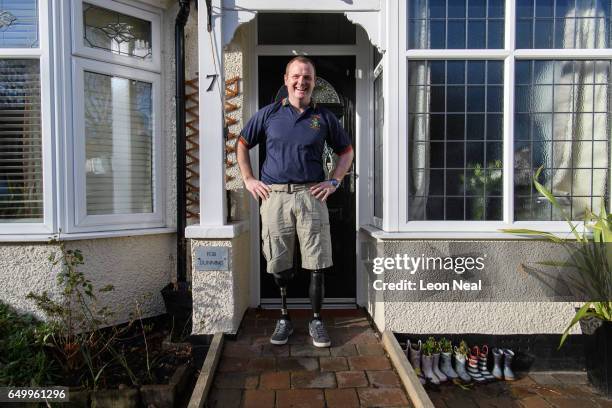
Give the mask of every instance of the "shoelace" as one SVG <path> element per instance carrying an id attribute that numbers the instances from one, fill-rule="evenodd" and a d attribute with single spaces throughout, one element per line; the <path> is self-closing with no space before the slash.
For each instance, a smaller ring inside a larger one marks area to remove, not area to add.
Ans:
<path id="1" fill-rule="evenodd" d="M 317 337 L 327 337 L 327 333 L 325 329 L 325 328 L 321 322 L 316 322 L 315 325 L 314 329 L 316 333 Z"/>
<path id="2" fill-rule="evenodd" d="M 287 330 L 287 323 L 283 320 L 279 320 L 276 325 L 274 333 L 277 334 L 281 333 Z"/>

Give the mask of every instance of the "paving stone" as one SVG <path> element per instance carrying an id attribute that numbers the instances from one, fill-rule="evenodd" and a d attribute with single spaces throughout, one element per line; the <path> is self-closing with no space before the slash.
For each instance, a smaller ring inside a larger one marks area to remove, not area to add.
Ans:
<path id="1" fill-rule="evenodd" d="M 512 387 L 510 392 L 515 398 L 520 399 L 537 396 L 539 396 L 533 387 L 527 387 L 521 386 L 523 387 Z"/>
<path id="2" fill-rule="evenodd" d="M 520 400 L 520 403 L 522 407 L 527 408 L 551 408 L 552 406 L 541 397 L 537 396 L 535 397 L 530 397 Z"/>
<path id="3" fill-rule="evenodd" d="M 370 383 L 373 387 L 378 388 L 397 388 L 401 387 L 401 384 L 399 378 L 395 372 L 391 370 L 386 370 L 382 371 L 367 371 L 367 375 Z"/>
<path id="4" fill-rule="evenodd" d="M 257 387 L 259 379 L 259 375 L 252 373 L 245 373 L 232 372 L 228 373 L 216 373 L 215 375 L 214 384 L 217 388 L 222 389 L 253 389 Z"/>
<path id="5" fill-rule="evenodd" d="M 546 398 L 551 397 L 558 397 L 563 396 L 563 394 L 561 390 L 557 387 L 553 386 L 546 386 L 536 385 L 532 387 L 531 387 L 537 394 Z"/>
<path id="6" fill-rule="evenodd" d="M 356 347 L 359 355 L 364 356 L 384 356 L 385 354 L 383 347 L 379 344 L 357 344 Z"/>
<path id="7" fill-rule="evenodd" d="M 234 341 L 228 341 L 224 344 L 223 353 L 223 357 L 240 357 L 251 356 L 258 357 L 261 353 L 261 345 L 253 345 L 237 343 Z"/>
<path id="8" fill-rule="evenodd" d="M 246 390 L 244 393 L 244 401 L 243 408 L 265 408 L 274 407 L 275 401 L 275 392 L 268 390 L 259 390 Z"/>
<path id="9" fill-rule="evenodd" d="M 553 406 L 557 408 L 566 408 L 587 407 L 592 406 L 592 401 L 583 399 L 578 399 L 567 397 L 550 397 L 545 400 Z"/>
<path id="10" fill-rule="evenodd" d="M 348 365 L 345 357 L 322 357 L 319 359 L 321 371 L 343 371 L 348 370 Z"/>
<path id="11" fill-rule="evenodd" d="M 277 361 L 277 371 L 310 371 L 319 369 L 319 364 L 317 358 L 309 357 L 289 357 L 285 358 L 279 358 Z"/>
<path id="12" fill-rule="evenodd" d="M 371 329 L 363 330 L 347 329 L 347 331 L 344 335 L 344 343 L 349 344 L 378 344 L 379 340 Z"/>
<path id="13" fill-rule="evenodd" d="M 242 390 L 238 389 L 224 389 L 222 390 L 218 388 L 213 387 L 208 397 L 206 406 L 210 408 L 239 408 L 241 404 L 242 394 Z"/>
<path id="14" fill-rule="evenodd" d="M 487 398 L 473 397 L 473 400 L 476 401 L 478 408 L 521 408 L 518 402 L 507 398 Z"/>
<path id="15" fill-rule="evenodd" d="M 370 327 L 370 323 L 366 317 L 338 317 L 334 319 L 334 327 L 363 327 L 368 328 Z"/>
<path id="16" fill-rule="evenodd" d="M 584 385 L 589 384 L 588 378 L 586 372 L 582 373 L 556 373 L 551 375 L 563 384 L 570 385 Z"/>
<path id="17" fill-rule="evenodd" d="M 276 359 L 273 357 L 257 357 L 249 360 L 247 371 L 252 372 L 270 371 L 274 371 L 276 366 Z"/>
<path id="18" fill-rule="evenodd" d="M 306 371 L 300 371 L 298 372 L 291 372 L 291 387 L 295 389 L 306 388 L 336 388 L 336 379 L 334 373 L 330 372 Z"/>
<path id="19" fill-rule="evenodd" d="M 366 388 L 359 388 L 357 391 L 362 406 L 369 407 L 385 407 L 404 406 L 408 406 L 408 400 L 402 389 L 396 388 L 386 388 L 382 389 Z"/>
<path id="20" fill-rule="evenodd" d="M 270 357 L 289 357 L 289 345 L 277 345 L 267 344 L 263 346 L 261 356 Z"/>
<path id="21" fill-rule="evenodd" d="M 318 389 L 294 389 L 290 390 L 279 390 L 276 394 L 276 408 L 324 408 L 325 404 L 323 391 Z"/>
<path id="22" fill-rule="evenodd" d="M 330 352 L 329 348 L 324 348 L 316 347 L 312 345 L 302 344 L 297 345 L 290 345 L 290 355 L 293 357 L 319 357 L 330 356 Z"/>
<path id="23" fill-rule="evenodd" d="M 529 375 L 537 384 L 542 385 L 559 385 L 562 383 L 557 379 L 550 373 L 543 372 L 541 373 L 530 373 Z"/>
<path id="24" fill-rule="evenodd" d="M 290 336 L 288 343 L 290 345 L 297 345 L 312 344 L 312 340 L 310 336 L 306 334 L 295 333 Z"/>
<path id="25" fill-rule="evenodd" d="M 365 372 L 361 371 L 341 371 L 336 373 L 336 377 L 339 388 L 349 388 L 368 387 L 368 381 L 366 377 Z"/>
<path id="26" fill-rule="evenodd" d="M 249 358 L 229 357 L 222 357 L 218 367 L 217 371 L 222 373 L 225 372 L 237 372 L 246 371 L 249 362 Z"/>
<path id="27" fill-rule="evenodd" d="M 593 401 L 595 405 L 601 408 L 612 408 L 612 399 L 594 398 Z"/>
<path id="28" fill-rule="evenodd" d="M 356 356 L 357 354 L 357 350 L 355 345 L 353 344 L 346 344 L 344 345 L 337 346 L 335 347 L 331 347 L 330 352 L 332 356 L 337 357 L 343 357 Z"/>
<path id="29" fill-rule="evenodd" d="M 284 389 L 290 389 L 290 372 L 266 372 L 261 374 L 259 383 L 259 387 L 263 389 L 275 390 Z"/>
<path id="30" fill-rule="evenodd" d="M 354 408 L 359 407 L 359 401 L 355 389 L 327 389 L 324 391 L 325 395 L 325 399 L 327 404 L 327 408 Z"/>
<path id="31" fill-rule="evenodd" d="M 270 336 L 265 335 L 267 336 L 250 336 L 251 340 L 251 344 L 256 346 L 259 345 L 263 346 L 272 344 L 270 342 Z"/>
<path id="32" fill-rule="evenodd" d="M 353 357 L 347 357 L 351 371 L 352 370 L 386 370 L 391 369 L 388 359 L 384 356 L 357 356 Z"/>
<path id="33" fill-rule="evenodd" d="M 504 382 L 510 387 L 529 386 L 534 385 L 536 384 L 534 380 L 528 375 L 518 375 L 516 380 L 512 381 L 510 381 Z"/>

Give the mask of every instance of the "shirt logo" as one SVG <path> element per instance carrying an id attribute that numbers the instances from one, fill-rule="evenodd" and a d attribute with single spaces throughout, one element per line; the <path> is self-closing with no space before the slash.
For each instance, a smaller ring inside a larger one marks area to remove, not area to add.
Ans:
<path id="1" fill-rule="evenodd" d="M 321 118 L 319 114 L 315 114 L 311 116 L 310 127 L 311 128 L 318 131 L 320 128 L 320 120 Z"/>

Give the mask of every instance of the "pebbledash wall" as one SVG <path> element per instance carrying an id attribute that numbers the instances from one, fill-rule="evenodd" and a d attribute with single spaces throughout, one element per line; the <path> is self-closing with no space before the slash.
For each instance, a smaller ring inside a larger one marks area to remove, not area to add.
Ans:
<path id="1" fill-rule="evenodd" d="M 98 295 L 99 304 L 110 306 L 114 312 L 115 323 L 128 321 L 130 312 L 134 311 L 134 301 L 140 301 L 144 317 L 155 316 L 166 312 L 159 290 L 176 277 L 176 235 L 172 233 L 75 240 L 69 236 L 66 245 L 67 249 L 81 249 L 86 263 L 80 268 L 98 289 L 111 283 L 115 287 L 114 291 Z M 58 251 L 58 246 L 44 242 L 33 243 L 21 242 L 0 242 L 0 300 L 23 312 L 29 312 L 44 317 L 26 297 L 29 292 L 39 293 L 45 290 L 52 295 L 60 293 L 55 281 L 58 270 L 52 268 L 48 259 L 49 255 Z M 164 93 L 163 104 L 164 123 L 163 136 L 165 154 L 166 214 L 166 227 L 175 228 L 176 224 L 175 138 L 174 33 L 174 23 L 178 8 L 175 4 L 163 12 L 162 49 L 163 73 L 162 77 Z M 190 46 L 186 64 L 197 72 L 197 47 Z M 191 16 L 188 22 L 192 34 L 196 32 L 197 16 Z M 119 235 L 130 235 L 126 231 Z M 189 41 L 195 41 L 192 35 Z"/>

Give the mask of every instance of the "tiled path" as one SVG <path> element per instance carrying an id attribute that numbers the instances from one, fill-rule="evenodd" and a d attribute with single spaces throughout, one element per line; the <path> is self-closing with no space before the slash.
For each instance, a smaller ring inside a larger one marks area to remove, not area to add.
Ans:
<path id="1" fill-rule="evenodd" d="M 258 407 L 274 408 L 299 407 L 339 407 L 343 408 L 360 407 L 409 407 L 408 398 L 381 345 L 380 341 L 361 310 L 324 310 L 322 314 L 332 340 L 332 348 L 316 348 L 312 345 L 307 328 L 311 312 L 302 310 L 291 310 L 290 315 L 295 328 L 288 345 L 274 346 L 269 343 L 269 337 L 274 328 L 279 311 L 257 310 L 248 311 L 235 341 L 226 341 L 222 357 L 216 372 L 212 389 L 207 402 L 209 408 Z"/>
<path id="2" fill-rule="evenodd" d="M 587 383 L 586 375 L 582 373 L 532 373 L 528 375 L 521 375 L 519 380 L 512 382 L 501 381 L 488 384 L 475 386 L 471 389 L 464 390 L 454 385 L 441 385 L 438 390 L 428 390 L 429 395 L 437 408 L 470 408 L 474 407 L 485 408 L 511 408 L 592 408 L 612 408 L 612 400 L 603 398 L 594 391 Z"/>

